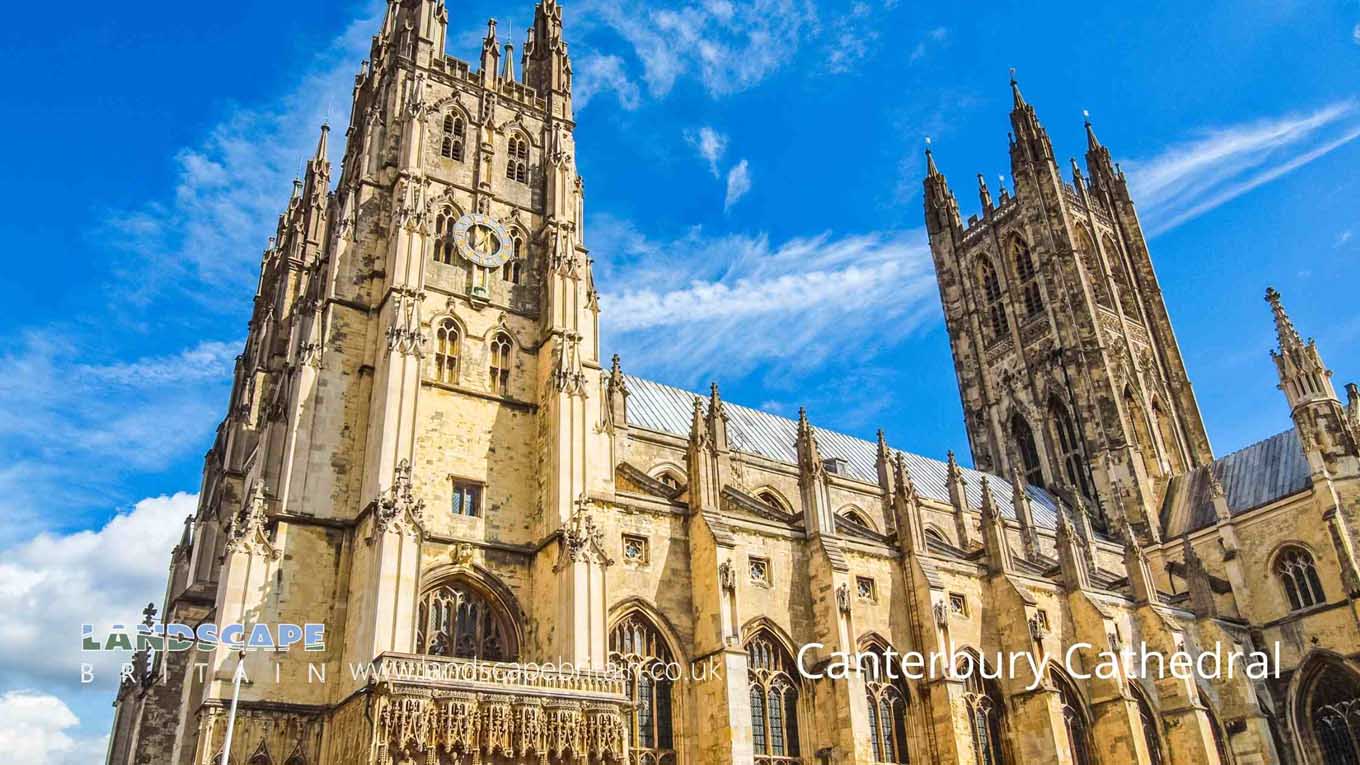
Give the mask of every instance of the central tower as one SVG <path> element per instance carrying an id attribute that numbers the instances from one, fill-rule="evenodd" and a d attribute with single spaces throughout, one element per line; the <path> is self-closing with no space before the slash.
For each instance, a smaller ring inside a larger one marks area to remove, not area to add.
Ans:
<path id="1" fill-rule="evenodd" d="M 1211 451 L 1124 175 L 1086 122 L 1088 182 L 1073 158 L 1070 183 L 1063 180 L 1048 135 L 1013 78 L 1010 153 L 1014 196 L 1002 186 L 994 200 L 981 174 L 977 175 L 981 213 L 962 222 L 956 198 L 928 148 L 925 214 L 974 462 L 979 469 L 1017 476 L 1081 503 L 1094 513 L 1097 524 L 1121 514 L 1143 533 L 1158 537 L 1155 516 L 1168 478 L 1211 460 Z"/>

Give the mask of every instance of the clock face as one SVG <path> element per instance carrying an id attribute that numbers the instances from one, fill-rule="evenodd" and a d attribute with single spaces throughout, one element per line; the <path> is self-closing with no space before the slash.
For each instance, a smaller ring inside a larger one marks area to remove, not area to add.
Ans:
<path id="1" fill-rule="evenodd" d="M 460 218 L 453 226 L 453 238 L 460 255 L 478 266 L 490 269 L 498 268 L 510 259 L 509 237 L 504 225 L 490 216 L 480 213 L 470 213 Z"/>

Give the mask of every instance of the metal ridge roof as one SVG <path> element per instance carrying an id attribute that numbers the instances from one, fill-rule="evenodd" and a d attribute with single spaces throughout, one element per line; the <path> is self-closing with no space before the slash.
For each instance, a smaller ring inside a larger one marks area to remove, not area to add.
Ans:
<path id="1" fill-rule="evenodd" d="M 1209 476 L 1210 469 L 1224 488 L 1230 513 L 1236 515 L 1307 489 L 1311 483 L 1309 467 L 1296 430 L 1291 428 L 1172 479 L 1162 513 L 1164 535 L 1178 536 L 1214 525 L 1217 521 L 1212 504 Z"/>
<path id="2" fill-rule="evenodd" d="M 630 375 L 624 375 L 629 392 L 627 407 L 629 426 L 689 439 L 694 400 L 704 398 L 697 394 Z M 796 466 L 797 423 L 789 418 L 724 401 L 728 419 L 728 437 L 732 450 Z M 877 485 L 877 444 L 813 425 L 813 430 L 823 459 L 838 458 L 845 460 L 850 477 Z M 919 494 L 932 500 L 949 503 L 947 463 L 907 452 L 901 452 Z M 975 510 L 981 503 L 981 479 L 986 475 L 996 504 L 1006 518 L 1015 518 L 1011 484 L 1007 479 L 962 467 L 969 506 Z M 1048 529 L 1057 528 L 1056 501 L 1039 487 L 1028 486 L 1035 524 Z"/>

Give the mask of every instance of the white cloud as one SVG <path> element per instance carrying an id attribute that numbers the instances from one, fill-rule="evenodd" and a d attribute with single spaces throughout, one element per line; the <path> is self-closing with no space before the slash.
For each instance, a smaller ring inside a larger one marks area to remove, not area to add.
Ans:
<path id="1" fill-rule="evenodd" d="M 25 616 L 0 621 L 0 643 L 7 647 L 0 655 L 0 673 L 9 685 L 80 689 L 111 695 L 116 685 L 117 667 L 128 657 L 112 654 L 81 652 L 81 624 L 93 624 L 98 632 L 114 625 L 139 623 L 142 610 L 149 601 L 160 607 L 165 587 L 169 552 L 183 533 L 183 520 L 196 509 L 197 494 L 177 494 L 141 500 L 128 512 L 117 515 L 100 528 L 65 534 L 43 533 L 0 552 L 0 613 Z M 80 686 L 80 663 L 95 664 L 97 685 Z"/>
<path id="2" fill-rule="evenodd" d="M 1352 33 L 1353 41 L 1358 45 L 1360 45 L 1360 23 L 1358 23 L 1353 27 Z"/>
<path id="3" fill-rule="evenodd" d="M 598 95 L 609 92 L 615 93 L 621 108 L 631 111 L 639 107 L 640 101 L 640 88 L 627 75 L 623 60 L 617 56 L 586 53 L 576 65 L 573 98 L 577 109 L 583 109 Z"/>
<path id="4" fill-rule="evenodd" d="M 72 765 L 102 761 L 106 753 L 106 735 L 87 738 L 73 738 L 73 730 L 81 722 L 68 706 L 55 696 L 37 692 L 15 690 L 0 696 L 0 749 L 11 762 L 21 762 L 27 765 Z"/>
<path id="5" fill-rule="evenodd" d="M 857 361 L 867 361 L 877 350 L 913 332 L 936 312 L 935 287 L 928 248 L 921 232 L 802 237 L 773 246 L 765 236 L 707 236 L 698 228 L 671 242 L 655 242 L 639 235 L 630 224 L 607 218 L 591 222 L 593 248 L 610 267 L 601 271 L 606 341 L 624 355 L 625 364 L 650 374 L 662 374 L 697 384 L 720 369 L 724 376 L 739 376 L 759 366 L 769 372 L 809 372 L 849 346 L 857 349 Z"/>
<path id="6" fill-rule="evenodd" d="M 370 1 L 364 18 L 355 21 L 317 55 L 309 71 L 300 74 L 298 86 L 269 107 L 235 107 L 196 145 L 183 147 L 175 156 L 178 180 L 171 196 L 107 214 L 105 238 L 115 247 L 133 254 L 121 275 L 127 286 L 118 292 L 120 300 L 148 301 L 167 288 L 210 304 L 236 299 L 258 274 L 258 257 L 291 190 L 290 182 L 313 151 L 320 124 L 329 118 L 342 124 L 332 135 L 331 158 L 334 164 L 343 149 L 343 122 L 350 102 L 354 74 L 369 51 L 371 36 L 382 18 L 379 4 Z"/>
<path id="7" fill-rule="evenodd" d="M 921 38 L 913 49 L 909 57 L 910 63 L 915 63 L 924 58 L 931 50 L 944 44 L 948 38 L 948 30 L 944 27 L 937 27 L 930 30 Z"/>
<path id="8" fill-rule="evenodd" d="M 729 0 L 705 0 L 675 8 L 662 8 L 634 1 L 588 0 L 574 7 L 586 37 L 592 25 L 601 24 L 624 39 L 642 65 L 644 80 L 652 97 L 665 97 L 681 76 L 695 76 L 711 95 L 720 96 L 738 92 L 753 86 L 788 62 L 797 50 L 800 39 L 815 21 L 815 12 L 810 3 L 799 0 L 751 0 L 742 3 Z"/>
<path id="9" fill-rule="evenodd" d="M 1151 236 L 1170 230 L 1320 157 L 1360 137 L 1360 110 L 1354 100 L 1331 104 L 1306 114 L 1296 114 L 1204 131 L 1197 137 L 1174 145 L 1155 156 L 1125 163 L 1132 193 Z"/>
<path id="10" fill-rule="evenodd" d="M 685 140 L 697 150 L 700 156 L 708 163 L 711 173 L 716 179 L 720 174 L 718 166 L 727 148 L 728 140 L 725 135 L 708 126 L 704 126 L 697 130 L 685 130 Z"/>
<path id="11" fill-rule="evenodd" d="M 727 211 L 750 191 L 752 183 L 747 160 L 743 159 L 728 171 L 726 182 L 726 192 L 723 210 Z"/>
<path id="12" fill-rule="evenodd" d="M 80 516 L 70 511 L 106 506 L 119 492 L 119 481 L 129 474 L 155 471 L 206 447 L 225 402 L 238 342 L 204 341 L 179 353 L 111 363 L 94 363 L 81 354 L 93 351 L 55 331 L 24 333 L 0 359 L 0 449 L 18 456 L 0 467 L 0 546 L 57 524 L 79 525 Z"/>
<path id="13" fill-rule="evenodd" d="M 1339 248 L 1347 244 L 1353 238 L 1353 232 L 1351 229 L 1347 229 L 1338 234 L 1334 243 L 1334 247 Z"/>

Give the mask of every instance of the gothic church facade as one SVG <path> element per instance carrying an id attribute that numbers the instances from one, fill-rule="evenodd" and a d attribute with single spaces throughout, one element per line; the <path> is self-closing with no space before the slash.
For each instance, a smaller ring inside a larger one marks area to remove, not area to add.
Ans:
<path id="1" fill-rule="evenodd" d="M 1360 763 L 1360 449 L 1360 395 L 1340 403 L 1316 345 L 1303 341 L 1272 291 L 1280 385 L 1296 426 L 1248 449 L 1214 459 L 1123 176 L 1088 127 L 1088 174 L 1062 178 L 1045 130 L 1013 83 L 1012 194 L 980 188 L 982 212 L 965 223 L 946 180 L 928 156 L 926 214 L 976 470 L 895 450 L 881 433 L 876 443 L 734 404 L 627 375 L 599 351 L 600 302 L 592 278 L 573 137 L 572 73 L 559 2 L 541 0 L 519 59 L 489 26 L 477 68 L 444 54 L 449 14 L 442 0 L 392 0 L 355 84 L 344 157 L 333 185 L 326 128 L 264 254 L 245 351 L 238 359 L 230 406 L 206 458 L 199 506 L 172 555 L 164 622 L 324 623 L 324 651 L 143 653 L 118 693 L 109 763 L 292 765 L 511 763 L 682 765 L 1109 763 Z M 999 652 L 1064 657 L 1091 668 L 1099 651 L 1139 644 L 1162 653 L 1281 646 L 1277 680 L 1083 677 L 1050 662 L 1032 690 L 1024 677 L 895 679 L 869 663 L 842 678 L 805 678 L 795 663 L 825 669 L 836 652 L 960 651 L 984 663 Z M 229 711 L 238 668 L 244 670 L 234 717 Z"/>

